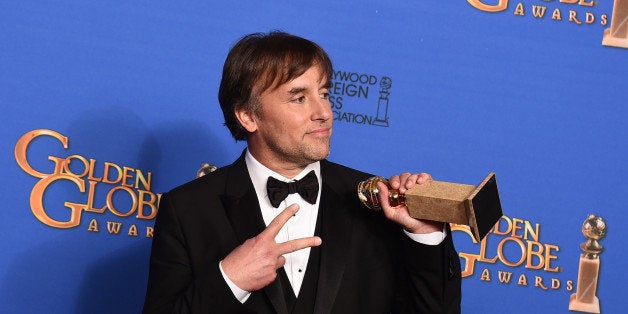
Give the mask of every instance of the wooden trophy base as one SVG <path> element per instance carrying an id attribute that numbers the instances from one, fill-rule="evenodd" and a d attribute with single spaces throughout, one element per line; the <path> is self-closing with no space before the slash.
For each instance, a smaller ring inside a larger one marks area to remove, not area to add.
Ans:
<path id="1" fill-rule="evenodd" d="M 481 241 L 488 233 L 502 215 L 502 210 L 498 192 L 495 174 L 491 173 L 477 186 L 431 180 L 423 184 L 416 185 L 411 189 L 407 190 L 405 194 L 400 194 L 398 190 L 390 190 L 389 202 L 391 206 L 404 205 L 408 207 L 409 213 L 413 218 L 468 225 L 476 241 Z M 377 182 L 382 182 L 391 187 L 383 177 L 374 177 L 362 182 L 358 186 L 358 195 L 361 201 L 368 207 L 375 210 L 381 209 L 379 203 Z"/>
<path id="2" fill-rule="evenodd" d="M 412 217 L 419 219 L 425 219 L 444 222 L 468 225 L 476 241 L 481 241 L 502 216 L 502 210 L 498 192 L 495 174 L 491 172 L 478 186 L 438 181 L 433 180 L 421 185 L 417 185 L 405 193 L 405 202 Z"/>

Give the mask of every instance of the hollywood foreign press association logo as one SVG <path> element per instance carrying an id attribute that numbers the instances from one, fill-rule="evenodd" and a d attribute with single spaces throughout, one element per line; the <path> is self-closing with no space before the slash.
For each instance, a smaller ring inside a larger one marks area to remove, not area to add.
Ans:
<path id="1" fill-rule="evenodd" d="M 359 124 L 371 126 L 389 127 L 390 92 L 392 85 L 392 79 L 388 76 L 378 76 L 370 74 L 338 70 L 333 73 L 329 99 L 333 110 L 335 121 L 355 124 Z"/>

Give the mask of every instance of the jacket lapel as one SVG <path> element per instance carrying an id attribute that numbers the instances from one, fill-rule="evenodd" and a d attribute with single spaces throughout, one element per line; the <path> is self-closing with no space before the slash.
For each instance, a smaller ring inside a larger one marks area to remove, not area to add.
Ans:
<path id="1" fill-rule="evenodd" d="M 232 164 L 226 179 L 225 192 L 220 197 L 231 224 L 240 243 L 242 243 L 246 240 L 259 234 L 265 227 L 256 194 L 251 180 L 247 170 L 243 155 Z"/>
<path id="2" fill-rule="evenodd" d="M 314 313 L 330 313 L 339 289 L 345 268 L 346 255 L 349 250 L 350 245 L 349 241 L 342 241 L 337 239 L 346 239 L 348 234 L 352 232 L 353 223 L 350 218 L 344 197 L 337 193 L 332 185 L 325 182 L 333 183 L 322 161 L 321 166 L 321 172 L 323 179 L 323 183 L 321 199 L 321 203 L 319 207 L 319 212 L 322 212 L 322 227 L 321 234 L 323 241 L 321 248 L 320 270 L 315 304 Z M 336 241 L 325 241 L 326 237 L 328 239 L 336 239 Z"/>
<path id="3" fill-rule="evenodd" d="M 248 239 L 256 236 L 265 229 L 265 225 L 257 197 L 244 160 L 244 153 L 232 165 L 226 180 L 225 193 L 219 196 L 222 202 L 229 220 L 238 240 L 238 243 L 242 243 Z M 278 279 L 263 289 L 273 306 L 276 313 L 288 313 L 282 289 Z"/>

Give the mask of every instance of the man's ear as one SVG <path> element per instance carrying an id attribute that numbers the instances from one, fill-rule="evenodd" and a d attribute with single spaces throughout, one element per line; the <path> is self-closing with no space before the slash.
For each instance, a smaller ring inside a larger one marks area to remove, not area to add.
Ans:
<path id="1" fill-rule="evenodd" d="M 235 109 L 235 115 L 241 125 L 250 133 L 252 133 L 256 131 L 258 127 L 257 124 L 257 116 L 253 112 L 249 110 L 244 108 L 245 107 L 239 104 L 236 104 Z"/>

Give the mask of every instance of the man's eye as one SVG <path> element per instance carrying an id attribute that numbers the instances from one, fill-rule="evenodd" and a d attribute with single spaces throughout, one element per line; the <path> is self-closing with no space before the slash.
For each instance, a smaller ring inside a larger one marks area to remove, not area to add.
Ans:
<path id="1" fill-rule="evenodd" d="M 329 99 L 329 95 L 331 95 L 327 92 L 323 92 L 325 93 L 321 93 L 321 98 L 325 99 Z"/>
<path id="2" fill-rule="evenodd" d="M 302 97 L 295 98 L 293 101 L 300 104 L 303 103 L 304 103 L 305 99 L 305 96 L 300 96 Z"/>

